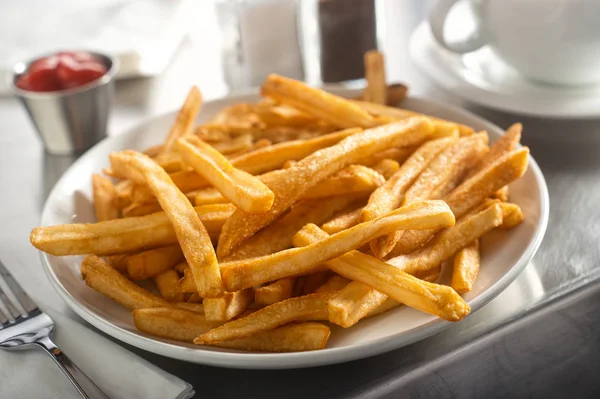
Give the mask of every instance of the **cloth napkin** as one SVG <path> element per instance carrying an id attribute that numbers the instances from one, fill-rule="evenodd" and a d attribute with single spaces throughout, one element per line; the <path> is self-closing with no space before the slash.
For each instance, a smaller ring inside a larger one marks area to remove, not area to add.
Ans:
<path id="1" fill-rule="evenodd" d="M 112 399 L 149 399 L 190 398 L 195 395 L 191 385 L 151 364 L 102 336 L 83 324 L 61 314 L 48 312 L 55 322 L 54 342 Z M 49 398 L 76 399 L 80 397 L 75 389 L 51 358 L 39 348 L 22 351 L 0 351 L 0 398 L 26 398 L 30 399 Z"/>

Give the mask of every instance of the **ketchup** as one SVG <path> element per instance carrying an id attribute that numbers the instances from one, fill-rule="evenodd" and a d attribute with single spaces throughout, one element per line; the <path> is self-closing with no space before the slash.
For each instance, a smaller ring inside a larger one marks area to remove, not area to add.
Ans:
<path id="1" fill-rule="evenodd" d="M 91 54 L 82 52 L 61 52 L 35 61 L 31 64 L 26 72 L 17 79 L 16 86 L 21 89 L 30 91 L 41 92 L 59 91 L 73 88 L 84 85 L 97 79 L 104 75 L 107 71 L 106 67 L 98 58 Z"/>

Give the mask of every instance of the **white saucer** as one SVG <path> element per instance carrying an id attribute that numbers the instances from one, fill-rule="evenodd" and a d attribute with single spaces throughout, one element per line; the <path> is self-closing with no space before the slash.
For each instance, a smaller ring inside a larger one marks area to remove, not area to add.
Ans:
<path id="1" fill-rule="evenodd" d="M 572 118 L 600 118 L 600 85 L 569 88 L 540 84 L 526 79 L 500 59 L 489 47 L 464 55 L 455 54 L 441 47 L 434 39 L 427 21 L 423 21 L 415 30 L 410 40 L 410 54 L 415 63 L 443 88 L 470 101 L 499 110 L 521 114 L 565 119 Z"/>

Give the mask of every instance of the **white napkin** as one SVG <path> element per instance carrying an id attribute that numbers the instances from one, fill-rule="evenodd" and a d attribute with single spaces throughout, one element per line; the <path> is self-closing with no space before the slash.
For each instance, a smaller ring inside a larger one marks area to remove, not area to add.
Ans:
<path id="1" fill-rule="evenodd" d="M 54 342 L 112 399 L 150 399 L 190 398 L 195 395 L 192 386 L 180 379 L 162 370 L 98 334 L 86 326 L 55 312 L 49 312 L 56 324 L 54 336 Z M 49 398 L 76 399 L 81 397 L 50 357 L 40 349 L 34 348 L 26 351 L 0 351 L 0 398 Z"/>

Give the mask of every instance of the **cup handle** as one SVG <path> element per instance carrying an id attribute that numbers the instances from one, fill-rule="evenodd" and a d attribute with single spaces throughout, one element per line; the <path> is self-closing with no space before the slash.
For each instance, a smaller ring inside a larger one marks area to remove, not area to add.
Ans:
<path id="1" fill-rule="evenodd" d="M 478 26 L 465 38 L 459 42 L 449 43 L 445 40 L 444 29 L 448 14 L 457 1 L 458 0 L 437 0 L 430 11 L 428 18 L 432 34 L 438 43 L 445 48 L 453 52 L 462 54 L 474 51 L 482 47 L 486 44 L 479 26 Z"/>

